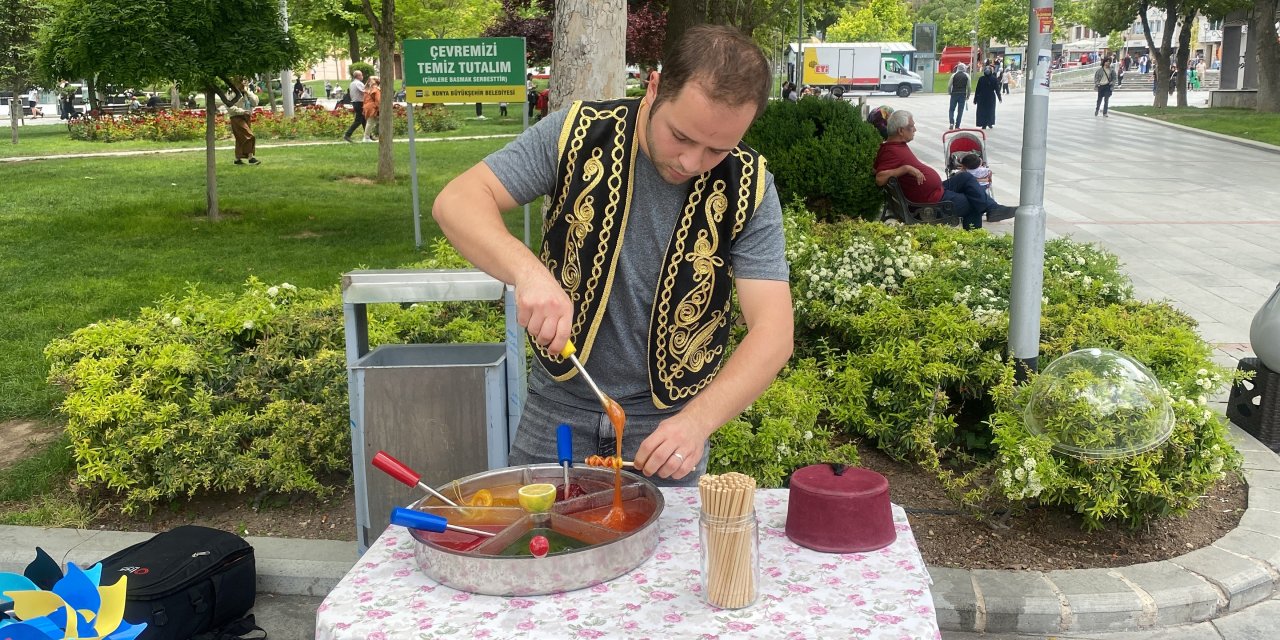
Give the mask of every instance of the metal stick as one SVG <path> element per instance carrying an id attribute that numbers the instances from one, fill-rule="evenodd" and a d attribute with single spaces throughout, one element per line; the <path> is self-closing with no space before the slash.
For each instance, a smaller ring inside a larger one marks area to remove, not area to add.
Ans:
<path id="1" fill-rule="evenodd" d="M 494 537 L 496 534 L 458 525 L 446 524 L 446 528 L 457 531 L 470 534 L 488 538 L 489 537 Z"/>
<path id="2" fill-rule="evenodd" d="M 591 388 L 597 396 L 602 405 L 607 411 L 609 406 L 609 398 L 602 392 L 574 354 L 569 354 L 568 357 L 582 375 Z"/>
<path id="3" fill-rule="evenodd" d="M 447 504 L 453 507 L 458 507 L 459 505 L 455 503 L 423 482 L 419 481 L 417 486 L 432 495 L 438 498 Z"/>

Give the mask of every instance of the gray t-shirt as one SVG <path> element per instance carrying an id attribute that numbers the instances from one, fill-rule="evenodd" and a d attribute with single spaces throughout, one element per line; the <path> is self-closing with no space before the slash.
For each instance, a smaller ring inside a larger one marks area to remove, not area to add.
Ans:
<path id="1" fill-rule="evenodd" d="M 364 83 L 358 79 L 353 79 L 349 86 L 349 95 L 352 102 L 363 102 L 366 88 Z"/>
<path id="2" fill-rule="evenodd" d="M 686 200 L 690 184 L 672 185 L 664 181 L 644 151 L 636 155 L 630 215 L 608 304 L 589 358 L 582 363 L 602 390 L 616 400 L 629 415 L 649 415 L 674 411 L 657 409 L 651 401 L 647 360 L 648 325 L 662 264 L 679 214 Z M 548 115 L 512 142 L 483 160 L 516 201 L 523 204 L 552 193 L 557 183 L 557 141 L 568 113 L 565 109 Z M 781 209 L 771 173 L 765 172 L 767 189 L 762 203 L 735 240 L 730 254 L 735 278 L 789 281 L 789 268 L 786 261 Z M 586 409 L 599 409 L 597 398 L 579 375 L 564 382 L 556 382 L 540 364 L 533 365 L 530 378 L 530 391 L 557 402 Z"/>

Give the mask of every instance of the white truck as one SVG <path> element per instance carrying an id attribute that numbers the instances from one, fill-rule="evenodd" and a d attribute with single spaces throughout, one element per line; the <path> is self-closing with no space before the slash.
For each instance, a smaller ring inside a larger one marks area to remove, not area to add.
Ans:
<path id="1" fill-rule="evenodd" d="M 920 76 L 904 67 L 897 59 L 883 55 L 880 45 L 865 45 L 853 43 L 804 44 L 802 84 L 829 90 L 834 97 L 841 98 L 847 91 L 855 89 L 869 89 L 895 92 L 900 97 L 909 97 L 912 92 L 923 90 L 923 83 Z"/>

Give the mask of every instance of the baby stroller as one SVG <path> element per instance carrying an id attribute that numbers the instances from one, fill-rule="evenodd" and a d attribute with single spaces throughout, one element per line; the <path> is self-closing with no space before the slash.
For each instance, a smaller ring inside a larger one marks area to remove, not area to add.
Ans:
<path id="1" fill-rule="evenodd" d="M 971 128 L 945 131 L 942 135 L 942 141 L 946 172 L 950 176 L 962 171 L 967 171 L 974 176 L 990 195 L 992 185 L 992 173 L 989 167 L 985 148 L 986 138 L 984 130 Z"/>

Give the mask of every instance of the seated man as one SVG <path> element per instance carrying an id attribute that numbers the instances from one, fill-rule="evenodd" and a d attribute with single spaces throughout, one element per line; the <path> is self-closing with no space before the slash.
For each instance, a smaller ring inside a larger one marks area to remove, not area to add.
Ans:
<path id="1" fill-rule="evenodd" d="M 982 228 L 982 214 L 986 213 L 989 223 L 1013 217 L 1016 208 L 997 204 L 974 176 L 967 172 L 959 172 L 943 181 L 937 172 L 919 160 L 909 148 L 908 143 L 914 139 L 916 129 L 913 115 L 907 110 L 897 110 L 889 116 L 886 128 L 888 136 L 880 148 L 874 163 L 877 186 L 884 186 L 890 178 L 896 177 L 907 199 L 914 202 L 935 203 L 944 200 L 953 202 L 954 213 L 961 218 L 965 229 Z"/>

